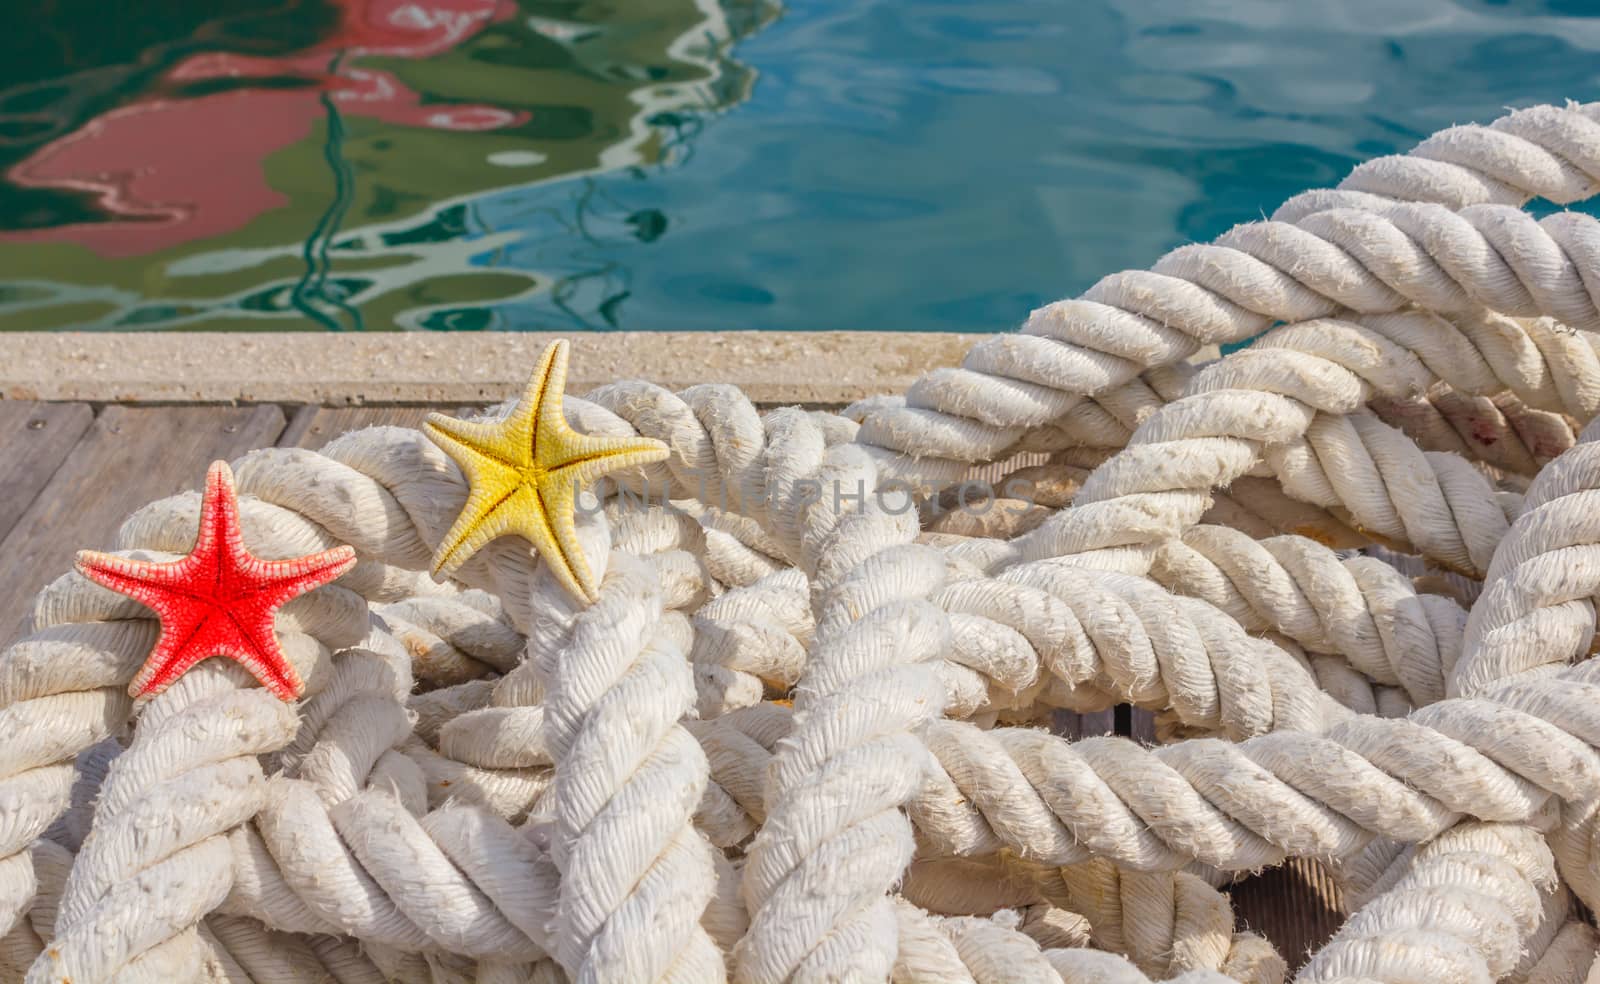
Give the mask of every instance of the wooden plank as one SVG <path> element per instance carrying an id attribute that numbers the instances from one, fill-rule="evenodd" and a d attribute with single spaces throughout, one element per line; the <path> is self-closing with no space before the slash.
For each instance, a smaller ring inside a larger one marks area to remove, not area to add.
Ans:
<path id="1" fill-rule="evenodd" d="M 7 535 L 48 482 L 93 421 L 93 412 L 86 403 L 56 404 L 22 401 L 2 401 L 0 405 L 0 539 Z"/>
<path id="2" fill-rule="evenodd" d="M 303 407 L 298 409 L 279 442 L 280 446 L 319 449 L 337 436 L 349 430 L 382 425 L 419 428 L 428 414 L 436 410 L 454 415 L 460 415 L 460 407 L 450 406 L 332 407 Z"/>
<path id="3" fill-rule="evenodd" d="M 1075 719 L 1064 723 L 1064 729 L 1060 732 L 1073 740 L 1115 734 L 1115 708 L 1101 711 L 1076 714 Z"/>
<path id="4" fill-rule="evenodd" d="M 287 422 L 276 443 L 280 447 L 298 447 L 300 440 L 314 422 L 317 415 L 321 408 L 313 405 L 284 406 Z"/>
<path id="5" fill-rule="evenodd" d="M 1143 744 L 1150 745 L 1156 744 L 1155 716 L 1153 712 L 1135 707 L 1129 707 L 1127 736 Z"/>
<path id="6" fill-rule="evenodd" d="M 1291 974 L 1305 963 L 1310 953 L 1323 946 L 1344 921 L 1340 892 L 1323 865 L 1309 859 L 1294 859 L 1284 864 L 1249 877 L 1226 889 L 1231 897 L 1239 928 L 1255 930 L 1268 938 L 1288 963 Z"/>
<path id="7" fill-rule="evenodd" d="M 154 499 L 199 486 L 208 463 L 219 458 L 229 459 L 278 439 L 286 421 L 277 405 L 251 407 L 219 407 L 105 408 L 1 543 L 0 550 L 8 576 L 0 587 L 0 639 L 13 639 L 23 631 L 35 593 L 68 569 L 78 548 L 108 548 L 125 516 Z"/>

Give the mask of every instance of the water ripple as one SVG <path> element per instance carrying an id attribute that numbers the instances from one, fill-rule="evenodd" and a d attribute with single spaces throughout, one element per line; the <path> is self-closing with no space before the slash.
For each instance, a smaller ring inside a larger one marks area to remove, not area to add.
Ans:
<path id="1" fill-rule="evenodd" d="M 1539 101 L 1600 98 L 1600 8 L 1579 0 L 1361 0 L 1323 4 L 1246 0 L 810 0 L 780 13 L 770 0 L 667 0 L 640 6 L 545 0 L 406 0 L 440 15 L 422 40 L 386 37 L 353 55 L 329 41 L 340 9 L 385 10 L 399 0 L 301 0 L 331 15 L 315 37 L 255 38 L 234 22 L 143 41 L 135 59 L 23 79 L 0 74 L 0 327 L 392 327 L 447 330 L 876 329 L 1007 330 L 1036 305 L 1262 214 L 1299 189 L 1336 182 L 1356 161 L 1405 148 L 1434 129 Z M 247 97 L 252 125 L 230 128 L 224 102 Z M 174 142 L 165 157 L 135 139 L 158 131 Z M 194 201 L 136 201 L 141 190 Z M 184 179 L 145 172 L 185 164 Z"/>

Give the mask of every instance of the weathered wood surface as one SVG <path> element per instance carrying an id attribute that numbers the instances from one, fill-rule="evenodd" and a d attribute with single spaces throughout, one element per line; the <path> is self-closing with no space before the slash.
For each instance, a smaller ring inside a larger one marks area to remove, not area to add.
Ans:
<path id="1" fill-rule="evenodd" d="M 207 465 L 217 458 L 232 459 L 253 448 L 273 445 L 317 449 L 347 430 L 376 425 L 419 426 L 431 409 L 460 414 L 468 408 L 412 406 L 327 407 L 262 405 L 253 407 L 201 406 L 147 407 L 106 406 L 97 413 L 83 403 L 42 403 L 0 400 L 0 615 L 0 646 L 22 633 L 36 591 L 67 570 L 78 548 L 108 548 L 126 515 L 155 498 L 198 487 Z M 1297 861 L 1246 879 L 1229 888 L 1241 926 L 1267 935 L 1294 968 L 1327 939 L 1341 920 L 1336 890 L 1325 872 L 1313 862 Z M 1154 743 L 1154 719 L 1148 712 L 1122 707 L 1087 714 L 1057 713 L 1054 730 L 1075 740 L 1115 734 Z"/>
<path id="2" fill-rule="evenodd" d="M 93 421 L 93 412 L 87 404 L 77 403 L 57 404 L 30 402 L 0 402 L 0 474 L 0 539 L 8 534 L 52 477 Z"/>
<path id="3" fill-rule="evenodd" d="M 319 449 L 335 437 L 349 430 L 382 425 L 419 428 L 428 414 L 436 410 L 454 413 L 454 407 L 327 407 L 305 406 L 296 409 L 278 442 L 280 446 Z"/>
<path id="4" fill-rule="evenodd" d="M 1340 892 L 1326 869 L 1315 860 L 1294 859 L 1285 864 L 1249 877 L 1226 889 L 1232 900 L 1238 928 L 1254 930 L 1272 941 L 1293 971 L 1304 964 L 1309 954 L 1322 947 L 1344 921 Z"/>

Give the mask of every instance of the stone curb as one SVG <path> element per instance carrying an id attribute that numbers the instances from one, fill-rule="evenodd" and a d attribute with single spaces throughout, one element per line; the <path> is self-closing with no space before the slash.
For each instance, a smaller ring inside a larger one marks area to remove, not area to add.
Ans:
<path id="1" fill-rule="evenodd" d="M 762 404 L 799 402 L 837 404 L 880 393 L 899 393 L 926 369 L 957 365 L 965 351 L 983 335 L 899 332 L 750 332 L 594 333 L 0 333 L 0 398 L 53 401 L 140 402 L 282 402 L 346 405 L 381 403 L 468 403 L 499 400 L 518 393 L 539 353 L 553 338 L 566 337 L 573 343 L 568 392 L 578 393 L 617 379 L 645 378 L 675 390 L 703 382 L 731 383 Z"/>

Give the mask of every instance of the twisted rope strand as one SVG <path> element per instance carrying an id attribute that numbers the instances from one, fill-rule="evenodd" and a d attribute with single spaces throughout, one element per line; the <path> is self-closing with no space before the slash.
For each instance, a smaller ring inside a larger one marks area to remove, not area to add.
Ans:
<path id="1" fill-rule="evenodd" d="M 1450 568 L 1481 576 L 1507 524 L 1484 477 L 1454 457 L 1420 452 L 1413 443 L 1359 409 L 1376 393 L 1395 395 L 1424 391 L 1438 376 L 1413 350 L 1432 355 L 1436 345 L 1415 340 L 1447 331 L 1452 323 L 1430 315 L 1399 315 L 1354 322 L 1310 321 L 1274 330 L 1249 349 L 1224 358 L 1196 375 L 1185 397 L 1150 414 L 1124 449 L 1087 477 L 1073 504 L 1018 541 L 1021 555 L 1034 558 L 1137 544 L 1141 537 L 1167 538 L 1196 523 L 1208 505 L 1204 493 L 1241 477 L 1265 452 L 1290 494 L 1319 505 L 1346 508 L 1358 524 L 1398 543 L 1413 543 Z M 1480 380 L 1456 356 L 1446 368 L 1452 385 L 1500 391 L 1506 382 L 1486 371 Z M 1135 508 L 1152 517 L 1139 528 L 1122 521 Z M 1499 326 L 1508 333 L 1521 326 L 1502 318 Z"/>
<path id="2" fill-rule="evenodd" d="M 179 933 L 192 933 L 201 916 L 218 906 L 231 884 L 215 873 L 230 871 L 225 831 L 249 818 L 264 804 L 265 778 L 254 756 L 281 748 L 293 736 L 296 720 L 288 707 L 264 691 L 238 689 L 249 677 L 242 669 L 210 663 L 189 674 L 146 706 L 133 745 L 113 763 L 96 805 L 96 823 L 86 839 L 64 888 L 57 918 L 57 938 L 28 972 L 29 984 L 60 981 L 102 981 Z M 329 650 L 312 635 L 293 633 L 279 639 L 311 690 L 325 677 Z M 351 630 L 335 623 L 322 633 L 336 639 Z M 135 888 L 154 892 L 153 899 L 141 902 Z"/>
<path id="3" fill-rule="evenodd" d="M 595 606 L 575 606 L 522 541 L 495 541 L 443 585 L 418 574 L 468 496 L 457 466 L 417 432 L 387 427 L 341 436 L 320 453 L 270 448 L 238 463 L 246 537 L 269 557 L 351 543 L 359 562 L 341 581 L 284 607 L 277 628 L 314 696 L 288 709 L 209 663 L 142 708 L 124 751 L 132 707 L 120 690 L 154 636 L 141 608 L 68 576 L 40 594 L 29 636 L 0 657 L 0 965 L 38 981 L 298 980 L 441 981 L 782 980 L 1281 980 L 1283 965 L 1260 939 L 1235 932 L 1224 899 L 1202 879 L 1305 855 L 1338 863 L 1361 908 L 1304 980 L 1577 980 L 1595 936 L 1570 903 L 1600 901 L 1600 663 L 1584 661 L 1594 637 L 1592 436 L 1571 431 L 1600 414 L 1599 225 L 1569 213 L 1536 220 L 1514 207 L 1534 194 L 1572 202 L 1600 179 L 1600 109 L 1520 110 L 1487 127 L 1454 128 L 1255 222 L 1036 312 L 1022 332 L 981 342 L 962 364 L 842 416 L 789 409 L 762 415 L 733 387 L 613 384 L 567 406 L 578 430 L 666 440 L 668 460 L 618 480 L 580 526 L 603 587 Z M 969 464 L 1023 451 L 1052 453 L 1043 500 L 991 527 L 938 521 L 922 490 L 963 477 Z M 1158 710 L 1162 748 L 1109 738 L 1067 743 L 1037 727 L 1057 708 L 1100 709 L 1118 702 Z M 194 533 L 193 496 L 155 502 L 127 522 L 119 546 L 151 556 L 184 549 Z M 1262 335 L 1253 347 L 1200 370 L 1181 365 L 1199 346 Z M 1287 531 L 1415 553 L 1350 556 Z M 952 534 L 1020 531 L 1017 542 Z"/>
<path id="4" fill-rule="evenodd" d="M 1538 222 L 1506 204 L 1526 202 L 1536 188 L 1559 192 L 1564 203 L 1592 193 L 1594 106 L 1522 110 L 1486 127 L 1458 128 L 1417 149 L 1423 154 L 1473 147 L 1466 157 L 1438 163 L 1421 157 L 1386 158 L 1359 167 L 1341 192 L 1301 195 L 1280 209 L 1272 221 L 1241 225 L 1211 244 L 1180 247 L 1149 270 L 1106 276 L 1080 298 L 1035 310 L 1018 333 L 987 339 L 971 348 L 959 369 L 934 370 L 912 386 L 903 405 L 867 409 L 858 439 L 881 450 L 890 470 L 939 484 L 955 479 L 968 463 L 996 459 L 1026 433 L 1069 411 L 1083 397 L 1123 383 L 1149 368 L 1181 362 L 1205 344 L 1243 341 L 1278 323 L 1322 318 L 1346 309 L 1366 313 L 1397 311 L 1413 302 L 1437 311 L 1465 311 L 1478 304 L 1506 314 L 1556 316 L 1575 328 L 1593 327 L 1596 309 L 1577 271 L 1594 267 L 1594 221 L 1566 213 Z M 1495 177 L 1472 169 L 1492 162 Z"/>
<path id="5" fill-rule="evenodd" d="M 555 763 L 553 857 L 561 876 L 556 955 L 574 981 L 720 981 L 726 973 L 720 950 L 699 922 L 715 891 L 716 876 L 711 847 L 692 826 L 691 817 L 705 790 L 708 767 L 697 743 L 678 723 L 693 703 L 693 685 L 682 651 L 654 629 L 662 611 L 658 582 L 641 561 L 620 552 L 607 558 L 609 535 L 604 524 L 584 526 L 592 567 L 602 575 L 601 599 L 592 607 L 578 612 L 557 581 L 542 571 L 535 581 L 539 608 L 548 614 L 530 640 L 530 655 L 547 692 L 543 718 L 544 744 Z"/>
<path id="6" fill-rule="evenodd" d="M 873 500 L 878 474 L 861 448 L 847 444 L 828 446 L 821 427 L 798 411 L 776 411 L 768 417 L 771 457 L 785 462 L 782 474 L 812 477 L 823 488 L 860 486 L 866 501 L 801 501 L 786 488 L 768 490 L 778 526 L 799 532 L 804 567 L 811 580 L 816 629 L 810 656 L 796 688 L 794 728 L 778 747 L 767 777 L 766 818 L 748 852 L 742 888 L 751 914 L 750 930 L 734 950 L 736 979 L 743 982 L 853 978 L 886 980 L 895 961 L 897 929 L 887 891 L 898 879 L 914 850 L 909 824 L 899 808 L 914 793 L 923 752 L 911 732 L 940 713 L 944 689 L 928 664 L 946 652 L 950 632 L 946 616 L 926 600 L 944 584 L 945 564 L 936 551 L 910 543 L 916 532 L 915 515 L 889 513 Z M 841 864 L 850 864 L 851 879 L 835 875 Z"/>

